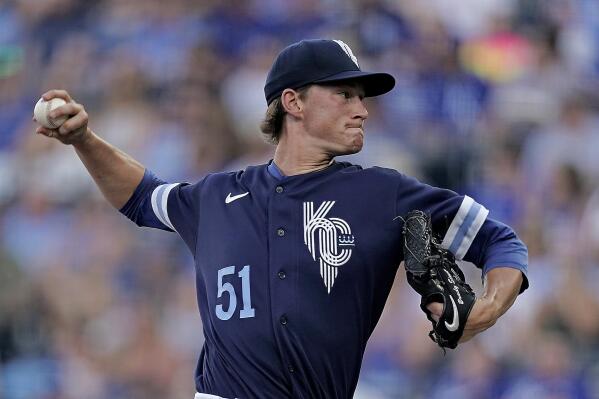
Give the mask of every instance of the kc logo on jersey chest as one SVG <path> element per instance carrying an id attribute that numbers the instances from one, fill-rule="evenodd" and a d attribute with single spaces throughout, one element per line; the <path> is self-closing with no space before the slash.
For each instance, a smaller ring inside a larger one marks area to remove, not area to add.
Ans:
<path id="1" fill-rule="evenodd" d="M 303 207 L 304 235 L 304 242 L 307 246 L 314 260 L 319 262 L 320 266 L 320 273 L 322 277 L 328 293 L 330 293 L 338 273 L 339 267 L 348 262 L 352 254 L 352 251 L 355 246 L 355 238 L 352 234 L 351 229 L 348 223 L 342 219 L 333 217 L 325 218 L 334 205 L 336 201 L 325 201 L 314 211 L 314 202 L 304 202 Z"/>

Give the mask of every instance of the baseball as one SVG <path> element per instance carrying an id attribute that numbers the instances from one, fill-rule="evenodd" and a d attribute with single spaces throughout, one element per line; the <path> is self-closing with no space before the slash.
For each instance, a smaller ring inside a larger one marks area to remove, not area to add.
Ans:
<path id="1" fill-rule="evenodd" d="M 35 119 L 38 123 L 44 127 L 51 129 L 56 129 L 62 125 L 68 118 L 67 116 L 63 116 L 53 119 L 48 116 L 51 111 L 67 103 L 66 101 L 60 98 L 54 98 L 48 101 L 46 101 L 41 97 L 35 106 L 34 111 L 34 115 Z"/>

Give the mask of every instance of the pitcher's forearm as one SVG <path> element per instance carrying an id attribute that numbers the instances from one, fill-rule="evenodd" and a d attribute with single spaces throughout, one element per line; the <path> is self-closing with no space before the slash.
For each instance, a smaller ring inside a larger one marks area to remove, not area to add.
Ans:
<path id="1" fill-rule="evenodd" d="M 84 140 L 73 144 L 79 157 L 94 180 L 104 196 L 112 206 L 118 209 L 122 208 L 131 196 L 142 179 L 145 171 L 145 167 L 128 155 L 99 137 L 88 128 L 88 133 Z"/>
<path id="2" fill-rule="evenodd" d="M 490 319 L 496 320 L 506 312 L 514 303 L 519 293 L 523 278 L 520 270 L 508 267 L 499 267 L 489 271 L 486 277 L 486 282 L 484 292 L 481 298 L 492 304 L 490 311 Z"/>
<path id="3" fill-rule="evenodd" d="M 497 319 L 503 315 L 514 303 L 518 295 L 523 279 L 521 271 L 517 269 L 506 267 L 499 267 L 489 271 L 483 295 L 477 300 L 468 319 L 461 342 L 465 342 L 477 334 L 487 329 L 496 323 Z"/>

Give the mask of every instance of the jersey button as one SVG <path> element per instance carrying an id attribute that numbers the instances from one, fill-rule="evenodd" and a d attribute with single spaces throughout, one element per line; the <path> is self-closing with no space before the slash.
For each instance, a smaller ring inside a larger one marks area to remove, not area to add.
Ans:
<path id="1" fill-rule="evenodd" d="M 295 370 L 293 366 L 291 364 L 290 366 L 289 364 L 288 369 L 290 373 L 294 373 Z"/>
<path id="2" fill-rule="evenodd" d="M 283 192 L 284 190 L 285 189 L 281 186 L 277 186 L 275 190 L 277 194 L 278 192 L 279 194 Z"/>
<path id="3" fill-rule="evenodd" d="M 280 323 L 283 325 L 287 325 L 288 321 L 286 317 L 284 316 L 283 315 L 280 319 Z"/>
<path id="4" fill-rule="evenodd" d="M 286 278 L 286 273 L 283 271 L 279 271 L 278 273 L 278 277 L 282 280 Z"/>
<path id="5" fill-rule="evenodd" d="M 285 234 L 285 230 L 283 228 L 279 228 L 277 231 L 277 235 L 280 237 L 283 237 Z"/>

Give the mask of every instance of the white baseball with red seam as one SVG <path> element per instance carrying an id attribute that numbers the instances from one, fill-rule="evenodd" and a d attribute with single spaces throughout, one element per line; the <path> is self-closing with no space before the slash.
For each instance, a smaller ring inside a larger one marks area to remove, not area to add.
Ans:
<path id="1" fill-rule="evenodd" d="M 48 114 L 53 110 L 67 103 L 61 98 L 54 98 L 48 101 L 41 98 L 40 99 L 35 106 L 34 111 L 34 117 L 37 122 L 44 127 L 51 129 L 56 129 L 62 125 L 68 118 L 68 116 L 61 116 L 54 119 L 50 118 Z"/>

